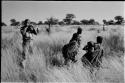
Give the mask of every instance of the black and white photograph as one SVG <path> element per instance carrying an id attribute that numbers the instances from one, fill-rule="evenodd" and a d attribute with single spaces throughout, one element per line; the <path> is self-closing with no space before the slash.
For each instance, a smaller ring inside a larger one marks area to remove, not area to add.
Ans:
<path id="1" fill-rule="evenodd" d="M 2 8 L 1 15 L 2 19 L 1 30 L 1 82 L 6 83 L 10 82 L 11 83 L 125 83 L 124 78 L 125 80 L 124 73 L 125 75 L 124 68 L 125 59 L 124 55 L 125 47 L 124 41 L 125 41 L 124 37 L 125 25 L 125 1 L 1 1 Z"/>

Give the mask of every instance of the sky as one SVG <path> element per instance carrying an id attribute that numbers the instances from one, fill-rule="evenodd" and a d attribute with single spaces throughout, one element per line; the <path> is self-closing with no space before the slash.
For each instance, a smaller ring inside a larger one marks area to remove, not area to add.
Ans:
<path id="1" fill-rule="evenodd" d="M 75 15 L 77 17 L 73 20 L 77 20 L 79 21 L 83 19 L 94 19 L 99 22 L 102 23 L 102 20 L 105 19 L 107 20 L 114 19 L 115 16 L 119 15 L 124 16 L 125 10 L 125 2 L 121 1 L 107 1 L 109 2 L 103 1 L 2 1 L 2 22 L 5 22 L 6 24 L 10 24 L 10 19 L 16 19 L 17 21 L 21 21 L 27 18 L 31 20 L 32 21 L 38 22 L 39 21 L 45 21 L 47 18 L 52 17 L 58 18 L 60 21 L 67 16 L 66 15 L 66 14 L 71 13 Z"/>

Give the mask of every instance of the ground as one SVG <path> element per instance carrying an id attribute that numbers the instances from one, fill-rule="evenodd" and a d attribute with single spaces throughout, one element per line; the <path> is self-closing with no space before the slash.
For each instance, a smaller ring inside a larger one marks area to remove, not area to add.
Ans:
<path id="1" fill-rule="evenodd" d="M 22 43 L 21 36 L 18 29 L 14 27 L 2 27 L 2 46 L 1 65 L 1 81 L 4 82 L 56 82 L 87 82 L 92 83 L 90 82 L 100 83 L 104 82 L 109 83 L 124 83 L 124 31 L 124 26 L 120 25 L 116 25 L 106 26 L 105 31 L 102 30 L 102 26 L 98 25 L 79 25 L 81 26 L 83 31 L 81 40 L 82 40 L 80 51 L 76 58 L 79 61 L 74 64 L 72 63 L 71 62 L 69 67 L 65 66 L 62 66 L 64 60 L 62 56 L 61 49 L 64 44 L 68 43 L 72 36 L 74 32 L 77 32 L 77 29 L 78 25 L 60 26 L 54 26 L 50 29 L 53 29 L 49 35 L 45 30 L 45 26 L 46 28 L 48 26 L 40 25 L 42 26 L 38 26 L 40 33 L 36 36 L 34 36 L 33 45 L 33 54 L 28 57 L 23 63 L 25 64 L 25 69 L 22 69 L 19 64 L 20 61 L 21 63 L 21 54 L 22 50 L 21 43 Z M 94 74 L 91 74 L 88 69 L 87 69 L 82 65 L 81 58 L 85 53 L 85 51 L 81 50 L 86 44 L 89 41 L 96 41 L 96 36 L 97 36 L 100 35 L 104 37 L 104 41 L 103 44 L 105 52 L 103 59 L 102 68 Z"/>

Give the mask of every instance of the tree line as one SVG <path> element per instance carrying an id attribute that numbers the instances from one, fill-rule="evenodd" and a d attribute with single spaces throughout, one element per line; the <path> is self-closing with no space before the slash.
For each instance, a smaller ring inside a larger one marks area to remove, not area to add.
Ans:
<path id="1" fill-rule="evenodd" d="M 56 24 L 61 25 L 99 25 L 100 23 L 96 21 L 94 20 L 96 19 L 88 19 L 90 20 L 84 19 L 83 19 L 79 21 L 73 19 L 77 17 L 73 14 L 66 14 L 65 18 L 60 21 L 59 20 L 59 19 L 52 17 L 46 19 L 46 21 L 42 22 L 44 21 L 39 21 L 38 23 L 31 21 L 31 24 L 36 25 L 49 25 L 49 27 L 53 25 L 58 25 Z M 102 20 L 104 25 L 120 25 L 125 23 L 124 18 L 121 16 L 115 16 L 113 20 L 106 20 L 104 19 Z M 20 22 L 15 20 L 16 19 L 11 19 L 10 22 L 11 24 L 9 25 L 14 26 L 18 26 L 24 23 L 22 22 L 24 21 Z M 2 26 L 7 26 L 7 24 L 3 22 L 2 21 Z"/>
<path id="2" fill-rule="evenodd" d="M 106 25 L 120 25 L 124 23 L 125 23 L 124 18 L 121 16 L 116 16 L 115 15 L 114 20 L 105 20 L 104 18 L 103 23 Z"/>

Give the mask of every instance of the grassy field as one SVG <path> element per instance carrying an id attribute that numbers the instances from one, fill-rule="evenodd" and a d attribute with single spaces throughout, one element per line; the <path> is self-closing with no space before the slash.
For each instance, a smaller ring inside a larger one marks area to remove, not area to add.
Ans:
<path id="1" fill-rule="evenodd" d="M 20 68 L 20 63 L 22 59 L 21 55 L 22 49 L 21 45 L 22 41 L 22 37 L 19 31 L 20 30 L 13 27 L 2 27 L 2 38 L 1 43 L 2 41 L 1 48 L 1 53 L 2 51 L 1 60 L 1 81 L 4 82 L 56 82 L 72 82 L 93 83 L 124 83 L 124 49 L 124 26 L 116 26 L 118 25 L 111 26 L 107 26 L 104 32 L 102 29 L 102 26 L 91 25 L 85 26 L 81 26 L 83 30 L 81 39 L 82 41 L 79 54 L 76 57 L 78 61 L 75 63 L 70 63 L 70 67 L 64 66 L 63 67 L 64 58 L 63 58 L 61 50 L 63 46 L 67 43 L 68 43 L 71 38 L 73 33 L 77 31 L 78 26 L 76 25 L 72 25 L 68 26 L 53 26 L 50 35 L 48 35 L 44 28 L 48 26 L 38 26 L 39 30 L 40 28 L 40 33 L 36 36 L 34 36 L 33 45 L 33 54 L 29 55 L 29 57 L 23 62 L 25 65 L 25 69 Z M 83 66 L 81 61 L 81 57 L 85 54 L 85 51 L 81 50 L 86 44 L 89 41 L 96 41 L 96 36 L 100 35 L 104 37 L 103 45 L 104 47 L 104 54 L 102 66 L 104 67 L 99 70 L 100 71 L 95 72 L 95 74 L 91 74 L 88 69 Z"/>

